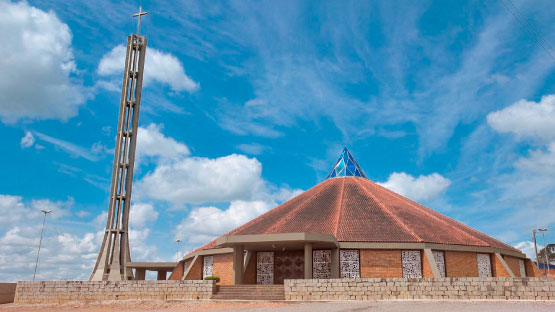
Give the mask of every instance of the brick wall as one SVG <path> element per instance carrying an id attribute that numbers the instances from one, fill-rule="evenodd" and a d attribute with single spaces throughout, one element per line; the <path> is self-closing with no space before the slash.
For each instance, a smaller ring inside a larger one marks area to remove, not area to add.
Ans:
<path id="1" fill-rule="evenodd" d="M 555 300 L 555 279 L 549 278 L 491 278 L 467 277 L 463 278 L 411 279 L 381 279 L 377 278 L 367 279 L 353 279 L 285 280 L 285 300 L 377 300 L 412 299 L 443 299 L 458 300 L 481 299 L 514 300 Z"/>
<path id="2" fill-rule="evenodd" d="M 16 283 L 0 283 L 0 304 L 7 303 L 12 303 L 14 300 L 15 293 L 16 287 Z"/>
<path id="3" fill-rule="evenodd" d="M 510 277 L 510 275 L 501 262 L 497 257 L 495 254 L 490 254 L 491 263 L 492 269 L 492 275 L 495 277 Z"/>
<path id="4" fill-rule="evenodd" d="M 246 284 L 256 284 L 256 258 L 257 260 L 256 252 L 251 252 L 251 255 L 244 274 L 243 279 L 243 283 Z"/>
<path id="5" fill-rule="evenodd" d="M 203 260 L 202 256 L 199 256 L 188 273 L 188 274 L 185 279 L 186 280 L 202 280 Z M 194 258 L 190 258 L 192 259 L 186 261 L 185 264 L 186 268 L 188 268 L 191 262 Z"/>
<path id="6" fill-rule="evenodd" d="M 445 255 L 446 277 L 478 277 L 477 257 L 475 252 L 449 251 L 445 251 Z"/>
<path id="7" fill-rule="evenodd" d="M 525 262 L 526 273 L 529 277 L 533 276 L 534 277 L 538 277 L 542 276 L 538 268 L 530 259 L 526 259 Z"/>
<path id="8" fill-rule="evenodd" d="M 183 260 L 181 260 L 176 266 L 171 273 L 169 278 L 167 279 L 170 280 L 181 280 L 182 276 L 183 277 L 185 265 L 185 261 Z"/>
<path id="9" fill-rule="evenodd" d="M 145 300 L 186 300 L 209 299 L 213 294 L 215 287 L 214 281 L 199 281 L 118 281 L 114 282 L 108 281 L 98 281 L 94 282 L 84 281 L 42 282 L 18 282 L 15 297 L 15 303 L 58 303 L 74 301 L 81 301 L 126 300 L 132 299 Z"/>
<path id="10" fill-rule="evenodd" d="M 233 253 L 228 253 L 226 254 L 219 254 L 213 256 L 213 275 L 220 277 L 219 285 L 233 285 Z"/>
<path id="11" fill-rule="evenodd" d="M 424 250 L 421 251 L 422 265 L 422 274 L 423 278 L 433 278 L 434 276 L 429 262 Z"/>
<path id="12" fill-rule="evenodd" d="M 514 257 L 508 256 L 503 256 L 504 259 L 507 264 L 512 272 L 514 273 L 515 277 L 520 277 L 520 270 L 519 259 Z"/>
<path id="13" fill-rule="evenodd" d="M 361 278 L 393 278 L 402 277 L 401 252 L 400 250 L 387 250 L 379 249 L 381 250 L 360 249 L 360 262 Z"/>

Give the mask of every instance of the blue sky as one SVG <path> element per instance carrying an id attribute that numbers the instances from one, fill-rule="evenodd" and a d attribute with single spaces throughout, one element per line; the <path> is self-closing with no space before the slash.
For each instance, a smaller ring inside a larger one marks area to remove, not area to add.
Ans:
<path id="1" fill-rule="evenodd" d="M 239 1 L 142 1 L 143 8 L 150 12 L 143 20 L 142 32 L 148 39 L 131 223 L 132 259 L 170 261 L 176 258 L 175 238 L 182 238 L 181 255 L 322 181 L 345 145 L 349 148 L 369 178 L 445 214 L 530 253 L 531 229 L 542 226 L 555 229 L 555 61 L 530 37 L 499 2 L 467 1 Z M 0 0 L 0 33 L 5 40 L 0 48 L 0 104 L 1 164 L 0 195 L 0 280 L 31 279 L 42 218 L 39 210 L 47 206 L 54 211 L 48 217 L 39 279 L 86 279 L 94 263 L 105 221 L 121 84 L 123 46 L 128 35 L 137 28 L 131 14 L 137 11 L 138 1 L 44 1 L 12 2 Z M 512 1 L 551 45 L 555 45 L 555 31 L 552 26 L 555 8 L 549 1 Z M 550 230 L 545 239 L 552 242 L 555 237 Z"/>

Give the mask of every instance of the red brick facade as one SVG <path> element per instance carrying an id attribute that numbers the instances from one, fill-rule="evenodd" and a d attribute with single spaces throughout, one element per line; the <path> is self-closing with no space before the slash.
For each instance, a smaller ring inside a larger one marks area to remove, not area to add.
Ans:
<path id="1" fill-rule="evenodd" d="M 183 260 L 181 260 L 173 270 L 168 280 L 181 280 L 182 277 L 184 273 L 184 265 L 185 261 Z"/>
<path id="2" fill-rule="evenodd" d="M 397 278 L 402 277 L 401 254 L 401 250 L 385 250 L 381 249 L 377 250 L 370 250 L 362 249 L 360 252 L 360 262 L 361 278 Z"/>
<path id="3" fill-rule="evenodd" d="M 492 267 L 492 275 L 495 277 L 511 277 L 510 273 L 506 270 L 502 263 L 495 254 L 490 254 L 491 263 Z"/>
<path id="4" fill-rule="evenodd" d="M 478 277 L 477 257 L 475 252 L 451 251 L 445 251 L 445 255 L 446 277 Z"/>
<path id="5" fill-rule="evenodd" d="M 505 261 L 514 275 L 516 276 L 514 277 L 520 277 L 520 268 L 519 259 L 514 257 L 506 256 L 503 257 Z"/>
<path id="6" fill-rule="evenodd" d="M 244 272 L 243 280 L 244 284 L 256 284 L 256 261 L 257 257 L 256 252 L 250 252 L 250 258 L 245 269 L 245 274 Z"/>
<path id="7" fill-rule="evenodd" d="M 365 278 L 403 278 L 402 267 L 401 250 L 375 249 L 360 249 L 360 277 Z M 462 251 L 444 251 L 446 277 L 478 277 L 477 253 Z M 233 285 L 233 253 L 213 255 L 213 275 L 221 277 L 219 285 Z M 256 284 L 256 252 L 252 252 L 244 272 L 243 279 L 243 284 Z M 497 277 L 509 277 L 510 275 L 496 255 L 491 252 L 490 256 L 492 276 Z M 202 279 L 202 272 L 203 256 L 199 256 L 185 279 L 189 280 Z M 181 279 L 184 269 L 188 268 L 193 258 L 181 261 L 172 273 L 169 279 Z M 502 257 L 516 277 L 520 276 L 519 258 L 508 256 Z M 423 250 L 421 252 L 423 278 L 434 278 L 430 264 Z M 530 260 L 525 259 L 526 277 L 542 276 L 539 271 Z"/>
<path id="8" fill-rule="evenodd" d="M 219 254 L 213 256 L 213 275 L 220 277 L 220 281 L 217 285 L 233 285 L 233 253 L 227 253 L 225 254 Z"/>

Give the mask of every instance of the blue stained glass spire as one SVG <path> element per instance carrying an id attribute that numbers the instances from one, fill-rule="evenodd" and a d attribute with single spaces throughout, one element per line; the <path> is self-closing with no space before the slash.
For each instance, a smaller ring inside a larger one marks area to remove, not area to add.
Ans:
<path id="1" fill-rule="evenodd" d="M 367 177 L 357 163 L 352 155 L 346 147 L 345 147 L 342 152 L 339 158 L 334 165 L 332 169 L 326 178 L 327 179 L 337 177 L 353 176 L 358 177 L 367 178 Z"/>

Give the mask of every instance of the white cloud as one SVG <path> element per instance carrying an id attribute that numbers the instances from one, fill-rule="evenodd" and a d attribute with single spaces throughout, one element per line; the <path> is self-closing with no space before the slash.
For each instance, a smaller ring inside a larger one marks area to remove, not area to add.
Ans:
<path id="1" fill-rule="evenodd" d="M 531 259 L 535 262 L 535 252 L 534 243 L 531 241 L 523 241 L 514 245 L 514 248 L 521 250 L 522 252 L 526 254 L 527 258 Z M 537 246 L 538 250 L 539 252 L 539 250 L 544 247 L 538 244 Z"/>
<path id="2" fill-rule="evenodd" d="M 180 238 L 185 238 L 192 244 L 204 243 L 237 227 L 272 208 L 271 203 L 260 201 L 232 201 L 227 209 L 222 210 L 212 206 L 195 208 L 191 211 L 187 218 L 183 220 L 176 228 L 176 236 Z"/>
<path id="3" fill-rule="evenodd" d="M 403 172 L 399 173 L 395 172 L 391 174 L 386 182 L 378 184 L 402 195 L 417 201 L 434 199 L 448 188 L 451 183 L 450 180 L 437 173 L 433 173 L 427 176 L 421 175 L 417 177 L 412 176 Z"/>
<path id="4" fill-rule="evenodd" d="M 264 181 L 261 177 L 262 166 L 256 158 L 249 158 L 242 155 L 233 154 L 228 156 L 213 159 L 198 157 L 184 158 L 168 163 L 159 164 L 153 171 L 148 173 L 136 183 L 137 194 L 155 199 L 169 201 L 175 204 L 214 202 L 223 202 L 237 200 L 249 200 L 264 187 Z"/>
<path id="5" fill-rule="evenodd" d="M 30 147 L 35 143 L 35 139 L 32 133 L 28 131 L 26 131 L 25 136 L 21 139 L 20 144 L 21 148 L 26 148 Z"/>
<path id="6" fill-rule="evenodd" d="M 187 156 L 190 154 L 188 147 L 184 144 L 170 137 L 164 136 L 161 132 L 163 125 L 150 123 L 147 127 L 139 127 L 137 141 L 136 160 L 138 163 L 143 159 L 149 157 L 159 157 L 164 160 L 175 159 Z"/>
<path id="7" fill-rule="evenodd" d="M 71 197 L 64 201 L 53 201 L 46 199 L 40 199 L 32 200 L 28 202 L 24 202 L 22 196 L 6 195 L 0 194 L 0 230 L 4 229 L 4 228 L 18 223 L 23 220 L 38 220 L 42 218 L 41 210 L 44 209 L 53 211 L 47 217 L 55 219 L 70 215 L 70 211 L 75 202 Z"/>
<path id="8" fill-rule="evenodd" d="M 144 228 L 147 222 L 153 222 L 157 220 L 159 214 L 154 208 L 152 204 L 146 203 L 136 203 L 131 205 L 129 220 L 129 226 L 133 228 Z"/>
<path id="9" fill-rule="evenodd" d="M 530 151 L 529 157 L 522 157 L 518 159 L 515 163 L 515 168 L 524 171 L 528 172 L 531 174 L 551 176 L 555 175 L 555 141 L 549 144 L 545 150 L 540 149 Z"/>
<path id="10" fill-rule="evenodd" d="M 269 149 L 269 147 L 256 143 L 250 143 L 246 144 L 240 144 L 236 146 L 236 148 L 245 153 L 253 155 L 259 155 L 263 153 L 265 151 Z"/>
<path id="11" fill-rule="evenodd" d="M 52 144 L 56 147 L 66 152 L 75 157 L 81 157 L 91 161 L 98 161 L 101 157 L 97 154 L 98 150 L 94 151 L 91 147 L 91 149 L 84 148 L 73 143 L 56 138 L 47 135 L 39 132 L 33 132 L 35 136 L 42 140 Z"/>
<path id="12" fill-rule="evenodd" d="M 72 82 L 71 74 L 75 72 L 75 65 L 71 45 L 72 35 L 68 26 L 60 21 L 53 11 L 45 12 L 31 6 L 26 1 L 15 3 L 0 1 L 0 36 L 2 40 L 0 47 L 0 69 L 0 119 L 5 123 L 13 123 L 22 118 L 39 119 L 56 119 L 65 120 L 76 115 L 79 107 L 84 101 L 84 97 L 81 93 L 81 87 Z"/>
<path id="13" fill-rule="evenodd" d="M 145 86 L 154 81 L 169 85 L 173 91 L 182 91 L 193 92 L 199 90 L 199 84 L 186 75 L 182 62 L 175 56 L 169 53 L 165 53 L 153 48 L 148 47 L 145 61 L 144 78 L 143 82 Z M 98 67 L 98 74 L 105 76 L 110 76 L 122 73 L 125 60 L 126 47 L 122 45 L 118 45 L 102 57 Z"/>
<path id="14" fill-rule="evenodd" d="M 516 135 L 520 138 L 527 138 L 538 139 L 548 141 L 555 139 L 555 95 L 547 95 L 542 97 L 540 102 L 527 101 L 523 99 L 501 110 L 493 112 L 487 115 L 488 124 L 496 131 L 502 133 L 512 133 Z"/>

